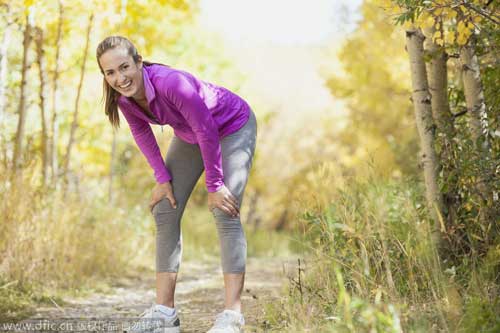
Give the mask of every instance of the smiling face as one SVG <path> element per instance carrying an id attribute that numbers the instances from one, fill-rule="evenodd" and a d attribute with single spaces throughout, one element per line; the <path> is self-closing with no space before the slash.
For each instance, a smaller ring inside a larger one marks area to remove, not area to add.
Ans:
<path id="1" fill-rule="evenodd" d="M 105 80 L 112 88 L 125 97 L 131 97 L 135 99 L 144 99 L 145 97 L 144 86 L 142 72 L 142 61 L 139 56 L 139 62 L 134 62 L 133 57 L 129 55 L 128 50 L 124 47 L 117 46 L 104 52 L 99 59 L 99 62 L 103 71 Z"/>

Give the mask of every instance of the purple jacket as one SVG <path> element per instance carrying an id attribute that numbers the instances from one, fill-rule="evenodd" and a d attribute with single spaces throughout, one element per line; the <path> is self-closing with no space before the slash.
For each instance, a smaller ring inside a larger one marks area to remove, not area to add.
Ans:
<path id="1" fill-rule="evenodd" d="M 143 66 L 143 75 L 146 97 L 151 111 L 156 119 L 150 119 L 133 99 L 120 95 L 118 99 L 118 106 L 128 123 L 134 138 L 140 149 L 153 169 L 155 177 L 158 183 L 164 183 L 173 179 L 166 167 L 155 137 L 149 124 L 170 125 L 174 130 L 174 135 L 186 142 L 199 145 L 206 173 L 206 185 L 209 192 L 214 192 L 224 185 L 223 176 L 220 139 L 235 132 L 244 126 L 249 117 L 250 107 L 241 97 L 222 87 L 198 79 L 188 72 L 157 64 Z"/>

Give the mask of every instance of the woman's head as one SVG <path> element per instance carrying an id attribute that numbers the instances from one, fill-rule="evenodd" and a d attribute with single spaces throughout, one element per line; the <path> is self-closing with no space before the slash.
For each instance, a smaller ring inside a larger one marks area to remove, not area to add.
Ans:
<path id="1" fill-rule="evenodd" d="M 142 71 L 143 62 L 135 47 L 129 40 L 124 37 L 118 36 L 111 36 L 104 39 L 98 46 L 96 52 L 96 56 L 99 67 L 104 77 L 103 82 L 104 88 L 105 108 L 105 112 L 114 127 L 119 127 L 119 118 L 117 106 L 117 99 L 120 94 L 127 97 L 136 97 L 141 98 L 144 93 Z"/>

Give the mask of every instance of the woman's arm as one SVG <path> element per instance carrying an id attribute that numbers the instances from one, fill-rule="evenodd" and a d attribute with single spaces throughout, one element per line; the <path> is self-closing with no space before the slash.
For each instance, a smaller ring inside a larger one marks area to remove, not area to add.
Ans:
<path id="1" fill-rule="evenodd" d="M 216 192 L 224 186 L 223 177 L 221 149 L 217 125 L 210 112 L 203 101 L 199 96 L 194 86 L 184 74 L 174 72 L 161 81 L 160 93 L 172 103 L 183 116 L 195 134 L 200 148 L 206 174 L 206 185 L 209 192 Z"/>
<path id="2" fill-rule="evenodd" d="M 136 143 L 147 160 L 149 164 L 154 171 L 154 175 L 158 184 L 169 182 L 172 178 L 163 161 L 160 150 L 153 132 L 149 124 L 144 120 L 122 109 L 122 113 L 126 119 Z"/>

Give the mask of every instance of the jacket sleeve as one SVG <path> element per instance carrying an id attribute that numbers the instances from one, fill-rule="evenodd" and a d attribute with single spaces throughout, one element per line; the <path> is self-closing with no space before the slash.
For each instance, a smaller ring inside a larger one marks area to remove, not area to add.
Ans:
<path id="1" fill-rule="evenodd" d="M 189 78 L 181 73 L 175 72 L 170 74 L 161 81 L 160 86 L 160 93 L 171 102 L 182 115 L 189 127 L 193 130 L 200 148 L 206 174 L 206 185 L 208 192 L 217 192 L 224 184 L 223 177 L 221 147 L 218 132 L 218 128 L 210 112 L 201 98 L 192 82 L 190 82 Z"/>
<path id="2" fill-rule="evenodd" d="M 163 160 L 160 150 L 153 132 L 149 124 L 144 120 L 130 113 L 124 109 L 120 108 L 129 125 L 131 131 L 136 143 L 146 158 L 149 164 L 154 171 L 154 175 L 158 183 L 164 183 L 170 181 L 172 178 Z"/>

